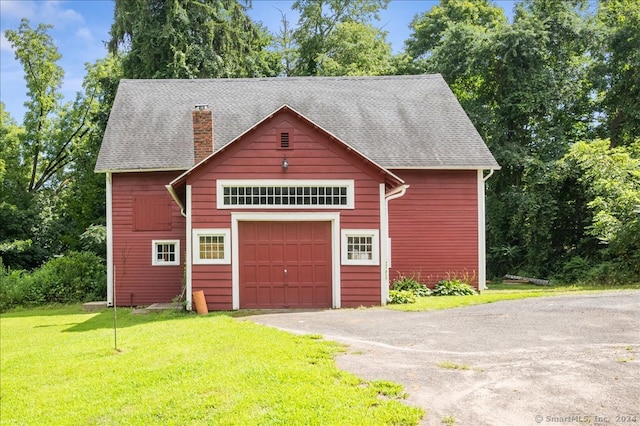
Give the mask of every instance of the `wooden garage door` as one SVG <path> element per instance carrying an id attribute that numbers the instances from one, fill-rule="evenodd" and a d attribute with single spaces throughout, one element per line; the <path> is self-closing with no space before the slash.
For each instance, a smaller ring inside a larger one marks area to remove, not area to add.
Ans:
<path id="1" fill-rule="evenodd" d="M 331 308 L 331 222 L 239 222 L 240 300 L 240 308 Z"/>

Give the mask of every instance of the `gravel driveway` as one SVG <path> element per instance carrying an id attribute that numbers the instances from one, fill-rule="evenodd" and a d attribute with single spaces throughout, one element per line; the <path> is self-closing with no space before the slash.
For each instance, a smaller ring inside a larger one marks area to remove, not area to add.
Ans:
<path id="1" fill-rule="evenodd" d="M 640 291 L 619 291 L 584 295 L 548 297 L 511 301 L 431 312 L 405 313 L 382 308 L 273 313 L 248 317 L 252 321 L 296 333 L 320 333 L 327 339 L 348 344 L 347 354 L 337 357 L 338 367 L 369 380 L 390 380 L 403 384 L 409 394 L 408 403 L 423 407 L 427 412 L 422 425 L 442 425 L 444 419 L 454 417 L 456 425 L 537 425 L 541 424 L 640 425 Z"/>

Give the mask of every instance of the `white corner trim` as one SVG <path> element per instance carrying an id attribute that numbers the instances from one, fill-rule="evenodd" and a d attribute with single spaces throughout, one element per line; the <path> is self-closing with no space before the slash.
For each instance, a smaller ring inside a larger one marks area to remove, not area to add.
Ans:
<path id="1" fill-rule="evenodd" d="M 332 304 L 332 308 L 341 308 L 340 277 L 341 273 L 340 256 L 340 214 L 336 212 L 231 212 L 231 252 L 232 274 L 232 309 L 237 311 L 240 307 L 239 294 L 239 251 L 238 230 L 240 221 L 283 221 L 287 222 L 306 221 L 327 221 L 331 222 L 332 248 L 332 291 L 333 297 Z"/>
<path id="2" fill-rule="evenodd" d="M 186 239 L 186 257 L 185 261 L 186 273 L 185 291 L 186 309 L 190 311 L 192 308 L 192 259 L 193 255 L 192 250 L 191 232 L 192 228 L 192 185 L 186 185 Z"/>
<path id="3" fill-rule="evenodd" d="M 113 214 L 112 210 L 113 206 L 112 197 L 112 173 L 107 171 L 106 176 L 106 248 L 107 286 L 107 306 L 114 306 L 114 274 L 113 251 Z"/>
<path id="4" fill-rule="evenodd" d="M 478 215 L 478 289 L 481 291 L 486 289 L 486 236 L 485 213 L 485 182 L 483 170 L 477 170 L 477 193 Z"/>

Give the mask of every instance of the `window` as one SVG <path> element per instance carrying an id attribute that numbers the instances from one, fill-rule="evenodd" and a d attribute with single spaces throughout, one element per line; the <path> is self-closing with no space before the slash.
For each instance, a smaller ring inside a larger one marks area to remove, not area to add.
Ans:
<path id="1" fill-rule="evenodd" d="M 180 240 L 153 240 L 152 242 L 153 252 L 152 265 L 158 266 L 173 265 L 180 265 Z"/>
<path id="2" fill-rule="evenodd" d="M 342 264 L 361 265 L 379 265 L 379 231 L 369 229 L 357 230 L 342 230 Z"/>
<path id="3" fill-rule="evenodd" d="M 298 181 L 294 180 L 266 181 L 255 180 L 251 181 L 224 181 L 218 180 L 218 208 L 245 208 L 260 207 L 283 208 L 353 208 L 354 203 L 353 186 L 353 181 Z"/>
<path id="4" fill-rule="evenodd" d="M 230 231 L 227 229 L 194 229 L 193 232 L 193 264 L 230 264 Z"/>

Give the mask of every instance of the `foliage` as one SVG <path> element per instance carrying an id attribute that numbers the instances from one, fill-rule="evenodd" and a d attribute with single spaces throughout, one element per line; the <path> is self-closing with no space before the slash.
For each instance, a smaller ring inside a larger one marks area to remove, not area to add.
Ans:
<path id="1" fill-rule="evenodd" d="M 328 76 L 344 76 L 385 75 L 391 72 L 391 45 L 385 41 L 386 34 L 370 25 L 356 22 L 339 22 L 330 34 L 325 38 L 326 50 L 318 54 L 316 58 L 317 64 L 317 75 Z"/>
<path id="2" fill-rule="evenodd" d="M 369 69 L 379 66 L 367 59 L 363 52 L 356 52 L 356 48 L 353 43 L 364 44 L 366 49 L 372 49 L 374 58 L 383 59 L 386 42 L 384 33 L 364 23 L 372 19 L 378 19 L 379 10 L 385 8 L 390 0 L 352 0 L 348 1 L 338 0 L 297 0 L 291 8 L 299 13 L 299 19 L 298 26 L 293 33 L 293 38 L 297 47 L 297 60 L 292 74 L 298 76 L 321 75 L 321 69 L 320 62 L 325 62 L 325 73 L 327 65 L 331 71 L 328 75 L 338 75 L 339 69 L 353 73 L 358 69 L 358 73 L 349 75 L 364 75 L 365 71 L 357 68 L 362 64 Z M 340 33 L 347 39 L 338 38 Z M 354 53 L 357 59 L 353 59 Z M 334 34 L 337 30 L 339 34 Z"/>
<path id="3" fill-rule="evenodd" d="M 592 213 L 591 223 L 585 231 L 607 246 L 606 251 L 600 253 L 604 260 L 611 260 L 618 264 L 618 268 L 640 278 L 640 139 L 628 146 L 611 147 L 609 140 L 597 140 L 590 142 L 579 142 L 573 145 L 568 153 L 558 164 L 568 174 L 578 174 L 577 182 L 587 197 L 587 206 Z"/>
<path id="4" fill-rule="evenodd" d="M 427 311 L 448 309 L 474 305 L 521 299 L 525 298 L 558 296 L 607 291 L 640 290 L 640 282 L 627 281 L 623 283 L 611 283 L 594 285 L 582 284 L 577 284 L 546 286 L 537 286 L 529 284 L 490 284 L 489 289 L 473 297 L 463 296 L 433 297 L 419 298 L 414 304 L 396 305 L 388 305 L 389 309 L 404 311 Z"/>
<path id="5" fill-rule="evenodd" d="M 631 144 L 640 134 L 640 111 L 637 106 L 640 98 L 640 30 L 640 9 L 636 0 L 608 0 L 600 2 L 596 18 L 599 25 L 597 35 L 598 45 L 594 52 L 595 61 L 592 65 L 592 78 L 598 94 L 603 125 L 603 129 L 599 132 L 602 137 L 608 137 L 614 146 Z"/>
<path id="6" fill-rule="evenodd" d="M 71 252 L 66 255 L 51 259 L 40 268 L 31 273 L 21 270 L 14 270 L 6 269 L 0 262 L 0 312 L 18 306 L 29 306 L 54 303 L 84 302 L 88 301 L 103 300 L 106 296 L 106 271 L 103 258 L 88 252 Z"/>
<path id="7" fill-rule="evenodd" d="M 265 48 L 271 44 L 271 38 L 262 26 L 253 22 L 246 13 L 246 8 L 237 0 L 145 0 L 135 1 L 117 0 L 115 4 L 114 21 L 112 25 L 109 49 L 112 53 L 123 52 L 123 70 L 126 78 L 199 78 L 276 76 L 280 71 L 277 55 Z"/>
<path id="8" fill-rule="evenodd" d="M 434 288 L 432 292 L 433 296 L 459 296 L 476 295 L 477 293 L 475 289 L 468 284 L 461 281 L 461 280 L 454 278 L 448 279 L 439 281 Z"/>
<path id="9" fill-rule="evenodd" d="M 410 277 L 399 275 L 397 279 L 392 282 L 391 289 L 401 291 L 408 291 L 412 292 L 415 296 L 420 297 L 425 297 L 431 295 L 431 290 L 425 285 L 420 282 L 414 277 Z"/>
<path id="10" fill-rule="evenodd" d="M 418 423 L 424 413 L 422 409 L 405 405 L 400 387 L 387 382 L 368 382 L 337 368 L 334 356 L 344 349 L 335 343 L 319 339 L 315 336 L 295 335 L 247 321 L 239 321 L 223 313 L 201 316 L 176 313 L 132 315 L 131 310 L 119 308 L 117 314 L 119 352 L 114 349 L 113 329 L 114 317 L 112 309 L 96 313 L 82 312 L 77 306 L 60 309 L 19 310 L 1 315 L 2 340 L 0 386 L 0 416 L 6 424 L 283 424 L 297 425 L 315 423 L 338 425 L 382 424 L 410 425 Z"/>
<path id="11" fill-rule="evenodd" d="M 111 82 L 114 94 L 119 75 L 117 59 L 111 58 L 88 66 L 82 93 L 78 93 L 73 103 L 61 104 L 60 89 L 64 72 L 57 62 L 60 56 L 48 32 L 52 27 L 40 24 L 36 29 L 31 28 L 28 20 L 23 19 L 18 30 L 7 30 L 5 34 L 8 41 L 14 46 L 17 59 L 23 64 L 28 92 L 27 111 L 22 125 L 18 125 L 2 107 L 0 156 L 3 160 L 0 169 L 0 255 L 7 267 L 30 269 L 40 266 L 47 258 L 70 249 L 79 249 L 79 235 L 92 223 L 104 221 L 104 176 L 94 174 L 93 169 L 111 103 L 105 102 L 106 80 Z"/>
<path id="12" fill-rule="evenodd" d="M 388 303 L 393 304 L 410 304 L 416 302 L 416 295 L 412 291 L 406 290 L 389 290 L 389 298 Z"/>

